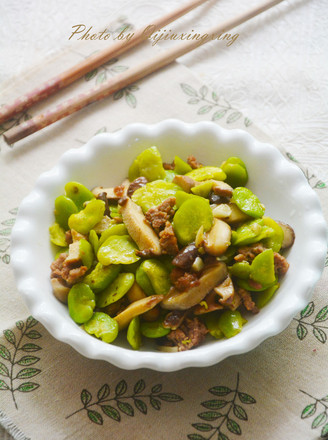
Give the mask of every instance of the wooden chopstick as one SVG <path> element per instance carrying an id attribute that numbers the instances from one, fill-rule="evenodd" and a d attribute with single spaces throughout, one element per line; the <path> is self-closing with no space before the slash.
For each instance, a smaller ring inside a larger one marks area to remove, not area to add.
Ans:
<path id="1" fill-rule="evenodd" d="M 133 37 L 129 40 L 116 41 L 107 48 L 99 52 L 58 75 L 45 82 L 30 92 L 16 99 L 12 102 L 0 108 L 0 124 L 8 120 L 17 114 L 29 108 L 38 102 L 48 97 L 77 80 L 86 74 L 107 62 L 111 59 L 120 55 L 124 52 L 139 44 L 147 39 L 147 34 L 144 32 L 147 26 L 134 32 Z M 209 0 L 190 0 L 189 2 L 181 6 L 175 10 L 153 21 L 151 25 L 153 32 L 157 31 L 168 24 L 176 20 L 198 6 Z"/>
<path id="2" fill-rule="evenodd" d="M 179 57 L 185 54 L 207 42 L 212 41 L 210 37 L 208 39 L 184 41 L 176 45 L 172 48 L 162 52 L 150 59 L 146 60 L 139 64 L 95 87 L 90 90 L 60 104 L 42 114 L 38 115 L 27 121 L 11 129 L 4 134 L 5 141 L 10 145 L 73 113 L 94 102 L 102 99 L 169 64 Z M 285 0 L 266 0 L 265 2 L 240 15 L 212 28 L 207 32 L 209 36 L 222 34 L 280 3 Z"/>

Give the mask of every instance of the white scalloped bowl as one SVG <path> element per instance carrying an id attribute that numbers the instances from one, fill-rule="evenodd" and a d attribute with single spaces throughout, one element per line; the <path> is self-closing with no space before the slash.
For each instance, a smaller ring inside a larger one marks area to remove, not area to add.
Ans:
<path id="1" fill-rule="evenodd" d="M 160 371 L 173 371 L 189 367 L 201 367 L 213 365 L 232 355 L 248 352 L 266 339 L 284 330 L 295 316 L 310 300 L 311 292 L 323 269 L 326 252 L 326 227 L 317 195 L 310 187 L 300 169 L 290 162 L 272 145 L 260 143 L 247 133 L 240 130 L 224 130 L 212 122 L 186 123 L 176 120 L 168 120 L 152 125 L 132 124 L 112 134 L 99 134 L 82 147 L 67 151 L 60 159 L 55 167 L 39 177 L 33 190 L 22 202 L 12 234 L 11 257 L 18 288 L 33 316 L 42 323 L 55 338 L 70 345 L 85 357 L 105 360 L 123 369 L 134 369 L 144 367 Z M 146 345 L 139 351 L 132 351 L 122 338 L 113 344 L 107 344 L 87 334 L 69 316 L 67 307 L 58 301 L 52 293 L 49 267 L 53 258 L 48 232 L 49 225 L 53 224 L 53 209 L 54 199 L 64 192 L 65 183 L 72 180 L 79 181 L 88 187 L 117 185 L 126 177 L 128 168 L 134 157 L 144 149 L 155 144 L 159 148 L 164 161 L 172 161 L 174 154 L 184 158 L 191 154 L 204 164 L 217 165 L 230 156 L 240 156 L 246 164 L 250 175 L 248 186 L 266 206 L 266 214 L 289 224 L 294 228 L 296 235 L 295 243 L 288 253 L 290 268 L 273 300 L 256 315 L 251 317 L 239 335 L 227 340 L 208 340 L 202 345 L 190 351 L 171 353 L 158 352 L 153 345 Z"/>

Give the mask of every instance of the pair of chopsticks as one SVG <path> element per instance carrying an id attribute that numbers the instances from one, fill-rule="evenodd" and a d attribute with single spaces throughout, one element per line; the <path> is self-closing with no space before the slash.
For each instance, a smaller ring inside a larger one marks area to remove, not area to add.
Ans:
<path id="1" fill-rule="evenodd" d="M 143 61 L 139 64 L 91 89 L 57 105 L 53 108 L 46 111 L 8 130 L 4 135 L 5 142 L 10 145 L 75 112 L 94 102 L 102 99 L 139 80 L 171 63 L 179 57 L 212 40 L 210 36 L 222 34 L 245 22 L 285 0 L 266 0 L 265 2 L 240 15 L 214 27 L 206 32 L 210 37 L 206 39 L 183 41 L 172 48 L 162 52 L 149 59 Z M 129 41 L 125 40 L 116 42 L 108 48 L 81 62 L 70 69 L 49 80 L 36 89 L 18 98 L 11 103 L 0 108 L 0 124 L 10 119 L 19 113 L 29 108 L 36 103 L 47 98 L 58 91 L 67 86 L 91 71 L 147 39 L 143 28 L 135 32 L 133 37 Z M 187 4 L 156 20 L 151 25 L 155 31 L 159 29 L 177 19 L 208 0 L 192 0 Z"/>

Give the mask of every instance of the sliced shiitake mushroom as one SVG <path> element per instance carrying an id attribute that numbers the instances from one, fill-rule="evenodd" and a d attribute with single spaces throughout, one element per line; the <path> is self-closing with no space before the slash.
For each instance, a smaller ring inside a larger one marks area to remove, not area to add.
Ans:
<path id="1" fill-rule="evenodd" d="M 284 237 L 281 248 L 284 249 L 288 248 L 292 246 L 295 240 L 295 233 L 292 227 L 289 225 L 285 223 L 278 221 L 277 222 L 282 229 L 284 234 Z"/>
<path id="2" fill-rule="evenodd" d="M 219 219 L 214 218 L 214 222 L 212 228 L 206 234 L 205 232 L 204 245 L 205 251 L 209 254 L 215 256 L 219 256 L 223 254 L 227 249 L 231 243 L 231 229 L 229 225 L 225 222 Z"/>
<path id="3" fill-rule="evenodd" d="M 175 310 L 186 310 L 194 306 L 203 300 L 203 299 L 211 290 L 225 279 L 228 273 L 225 263 L 219 262 L 205 269 L 199 279 L 199 284 L 188 289 L 187 291 L 181 292 L 173 286 L 164 298 L 160 306 L 165 309 Z"/>

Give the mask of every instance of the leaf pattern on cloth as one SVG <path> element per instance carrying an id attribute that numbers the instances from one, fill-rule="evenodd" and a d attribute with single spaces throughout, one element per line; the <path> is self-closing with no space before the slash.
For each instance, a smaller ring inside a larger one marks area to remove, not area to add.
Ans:
<path id="1" fill-rule="evenodd" d="M 4 336 L 7 342 L 7 346 L 0 344 L 0 356 L 3 361 L 0 361 L 0 375 L 5 377 L 5 379 L 0 379 L 0 391 L 10 391 L 16 409 L 18 409 L 15 392 L 27 393 L 35 390 L 41 385 L 29 380 L 41 373 L 40 369 L 33 367 L 41 359 L 33 354 L 43 348 L 33 342 L 26 342 L 38 339 L 42 337 L 41 333 L 34 328 L 39 322 L 30 315 L 25 322 L 21 320 L 16 322 L 16 331 L 8 329 L 3 331 Z M 21 352 L 26 353 L 20 357 Z"/>
<path id="2" fill-rule="evenodd" d="M 135 409 L 145 415 L 149 412 L 147 403 L 154 409 L 160 411 L 162 402 L 176 403 L 184 399 L 177 394 L 169 392 L 164 392 L 161 384 L 154 385 L 149 392 L 145 393 L 146 384 L 143 379 L 138 380 L 134 386 L 133 392 L 128 393 L 128 386 L 126 381 L 122 378 L 116 385 L 112 395 L 110 386 L 106 383 L 98 390 L 96 399 L 92 402 L 93 398 L 92 394 L 86 389 L 82 390 L 80 397 L 83 407 L 77 410 L 66 417 L 66 420 L 81 411 L 85 410 L 90 421 L 99 425 L 103 425 L 104 421 L 103 414 L 116 422 L 120 422 L 123 415 L 132 417 L 135 416 Z"/>
<path id="3" fill-rule="evenodd" d="M 306 405 L 302 411 L 301 416 L 302 419 L 306 419 L 312 417 L 313 417 L 311 427 L 313 429 L 321 428 L 320 438 L 328 438 L 328 394 L 321 398 L 317 398 L 302 390 L 298 390 L 313 400 Z"/>
<path id="4" fill-rule="evenodd" d="M 84 77 L 86 81 L 94 80 L 96 85 L 98 85 L 107 80 L 110 75 L 115 75 L 123 72 L 128 69 L 128 66 L 120 65 L 116 65 L 118 61 L 118 58 L 114 58 L 100 67 L 93 70 L 87 73 Z M 132 108 L 136 108 L 137 104 L 137 100 L 133 92 L 139 91 L 139 86 L 132 84 L 114 93 L 113 98 L 115 101 L 120 99 L 124 97 L 126 103 Z"/>
<path id="5" fill-rule="evenodd" d="M 218 96 L 215 91 L 210 92 L 209 88 L 205 85 L 200 87 L 199 91 L 187 83 L 181 83 L 180 86 L 183 92 L 189 97 L 188 104 L 199 105 L 197 113 L 199 115 L 206 114 L 212 112 L 211 120 L 215 122 L 226 117 L 226 123 L 231 124 L 243 117 L 243 113 L 233 107 L 226 101 L 224 97 Z M 245 127 L 249 127 L 253 122 L 245 116 L 243 122 Z"/>
<path id="6" fill-rule="evenodd" d="M 298 323 L 296 333 L 299 340 L 304 340 L 307 336 L 310 329 L 317 340 L 323 344 L 325 344 L 327 340 L 327 332 L 328 326 L 321 324 L 328 320 L 328 305 L 322 307 L 319 311 L 315 313 L 315 305 L 313 301 L 310 301 L 307 305 L 300 313 L 300 318 L 292 318 Z"/>
<path id="7" fill-rule="evenodd" d="M 0 260 L 2 263 L 9 264 L 10 262 L 10 237 L 12 229 L 16 219 L 17 211 L 18 213 L 18 208 L 14 208 L 9 211 L 10 217 L 5 220 L 0 222 Z"/>
<path id="8" fill-rule="evenodd" d="M 306 178 L 310 186 L 314 189 L 327 189 L 328 187 L 327 183 L 324 182 L 320 179 L 307 168 L 303 167 L 299 161 L 290 152 L 286 152 L 286 154 L 287 158 L 293 162 L 298 165 L 301 170 Z"/>
<path id="9" fill-rule="evenodd" d="M 240 421 L 248 421 L 248 414 L 242 405 L 256 404 L 256 400 L 250 395 L 239 390 L 239 374 L 238 372 L 235 390 L 225 386 L 215 386 L 209 389 L 209 392 L 216 397 L 219 397 L 202 402 L 201 405 L 207 410 L 198 414 L 199 418 L 204 421 L 191 424 L 199 433 L 188 434 L 188 440 L 209 440 L 215 437 L 217 440 L 230 440 L 227 434 L 241 435 L 242 431 L 240 425 Z M 233 414 L 238 420 L 238 422 L 232 418 Z M 213 424 L 208 422 L 215 422 L 216 420 L 220 422 Z M 227 431 L 224 434 L 223 430 Z"/>

